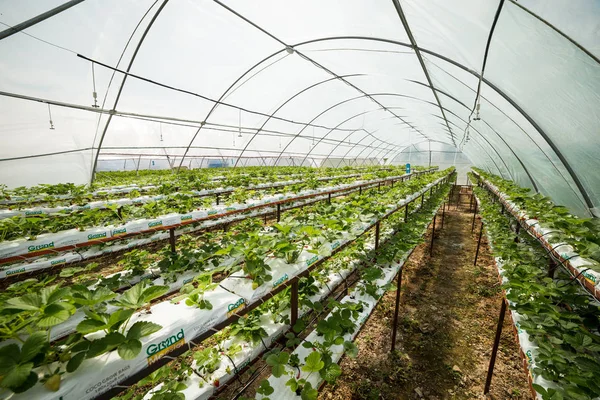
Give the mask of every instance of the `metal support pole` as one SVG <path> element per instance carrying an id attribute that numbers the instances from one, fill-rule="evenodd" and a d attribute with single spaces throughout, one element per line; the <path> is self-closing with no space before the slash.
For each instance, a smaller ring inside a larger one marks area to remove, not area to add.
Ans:
<path id="1" fill-rule="evenodd" d="M 469 205 L 469 211 L 473 209 L 473 199 L 474 197 L 473 193 L 471 193 Z"/>
<path id="2" fill-rule="evenodd" d="M 281 205 L 279 202 L 277 205 L 277 222 L 280 222 L 281 216 Z"/>
<path id="3" fill-rule="evenodd" d="M 430 187 L 429 194 L 429 198 L 431 198 L 432 197 L 433 187 Z"/>
<path id="4" fill-rule="evenodd" d="M 424 201 L 424 192 L 421 197 L 421 208 L 423 207 Z"/>
<path id="5" fill-rule="evenodd" d="M 359 186 L 359 194 L 362 195 L 362 186 Z"/>
<path id="6" fill-rule="evenodd" d="M 517 219 L 517 223 L 515 231 L 515 237 L 514 242 L 517 243 L 519 242 L 519 237 L 518 237 L 520 230 L 521 226 L 519 221 Z"/>
<path id="7" fill-rule="evenodd" d="M 216 195 L 216 205 L 219 205 L 220 201 L 220 195 L 218 192 Z"/>
<path id="8" fill-rule="evenodd" d="M 472 231 L 473 233 L 477 212 L 477 202 L 475 202 L 475 206 L 473 218 L 472 223 Z"/>
<path id="9" fill-rule="evenodd" d="M 328 204 L 331 204 L 331 193 L 329 193 L 328 196 Z"/>
<path id="10" fill-rule="evenodd" d="M 298 279 L 294 279 L 291 286 L 291 311 L 290 322 L 292 327 L 295 325 L 298 319 Z"/>
<path id="11" fill-rule="evenodd" d="M 379 247 L 380 237 L 380 221 L 378 221 L 375 226 L 375 249 L 376 251 Z"/>
<path id="12" fill-rule="evenodd" d="M 408 207 L 410 203 L 407 203 L 405 206 L 405 211 L 404 222 L 406 223 L 408 219 Z"/>
<path id="13" fill-rule="evenodd" d="M 435 231 L 437 212 L 435 216 L 434 214 L 433 222 L 431 239 L 430 250 L 430 257 L 432 254 L 434 243 Z"/>
<path id="14" fill-rule="evenodd" d="M 441 227 L 443 230 L 444 225 L 445 215 L 445 208 L 446 202 L 443 202 L 443 206 L 442 219 Z"/>
<path id="15" fill-rule="evenodd" d="M 392 332 L 392 340 L 391 349 L 392 353 L 395 349 L 395 345 L 397 332 L 398 319 L 400 300 L 401 291 L 402 275 L 402 267 L 399 271 L 397 281 L 397 290 L 395 303 L 395 307 L 393 323 Z"/>
<path id="16" fill-rule="evenodd" d="M 170 242 L 171 252 L 174 253 L 176 252 L 175 237 L 175 229 L 173 228 L 172 227 L 169 231 L 170 235 L 169 240 Z"/>
<path id="17" fill-rule="evenodd" d="M 392 178 L 391 183 L 391 184 L 392 189 L 394 185 L 394 181 Z"/>
<path id="18" fill-rule="evenodd" d="M 503 297 L 499 316 L 495 339 L 492 352 L 489 366 L 484 390 L 484 394 L 489 393 L 494 368 L 498 349 L 502 331 L 503 325 L 506 309 L 506 302 Z"/>
<path id="19" fill-rule="evenodd" d="M 378 191 L 381 191 L 381 182 L 379 182 L 378 185 Z"/>
<path id="20" fill-rule="evenodd" d="M 477 261 L 480 248 L 483 231 L 484 227 L 484 223 L 482 221 L 481 226 L 480 233 L 479 235 L 477 247 L 475 256 L 474 263 L 473 265 L 476 266 Z"/>
<path id="21" fill-rule="evenodd" d="M 548 276 L 553 279 L 554 279 L 555 273 L 557 266 L 557 265 L 551 257 L 549 259 L 549 263 Z"/>

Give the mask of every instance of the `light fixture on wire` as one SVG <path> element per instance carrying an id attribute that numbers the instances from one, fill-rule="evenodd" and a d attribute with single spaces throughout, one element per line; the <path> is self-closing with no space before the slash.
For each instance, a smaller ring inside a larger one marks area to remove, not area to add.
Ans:
<path id="1" fill-rule="evenodd" d="M 479 121 L 480 119 L 480 102 L 478 101 L 476 105 L 476 111 L 475 115 L 474 120 Z"/>
<path id="2" fill-rule="evenodd" d="M 92 70 L 93 88 L 93 98 L 94 104 L 91 106 L 98 109 L 99 107 L 97 103 L 97 95 L 95 83 L 95 75 L 94 68 L 94 64 L 92 61 L 91 67 L 92 65 Z"/>
<path id="3" fill-rule="evenodd" d="M 239 109 L 239 132 L 238 137 L 241 138 L 242 138 L 242 134 L 241 119 L 241 109 Z"/>
<path id="4" fill-rule="evenodd" d="M 50 127 L 49 129 L 51 130 L 55 130 L 52 119 L 51 113 L 50 104 L 47 104 L 48 106 L 49 119 Z"/>
<path id="5" fill-rule="evenodd" d="M 159 123 L 160 137 L 160 142 L 163 142 L 162 125 L 162 123 Z"/>

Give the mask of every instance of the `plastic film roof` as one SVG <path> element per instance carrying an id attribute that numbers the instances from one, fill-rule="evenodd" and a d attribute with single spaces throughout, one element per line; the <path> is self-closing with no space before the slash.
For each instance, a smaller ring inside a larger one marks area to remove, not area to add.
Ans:
<path id="1" fill-rule="evenodd" d="M 584 217 L 599 213 L 600 183 L 598 168 L 600 112 L 600 6 L 593 0 L 574 2 L 451 0 L 308 0 L 301 2 L 269 0 L 102 0 L 0 1 L 0 182 L 10 187 L 59 182 L 91 183 L 94 170 L 123 159 L 125 170 L 163 158 L 169 168 L 206 166 L 207 159 L 218 158 L 239 165 L 317 165 L 391 162 L 406 148 L 424 143 L 453 146 L 477 166 L 548 195 Z"/>

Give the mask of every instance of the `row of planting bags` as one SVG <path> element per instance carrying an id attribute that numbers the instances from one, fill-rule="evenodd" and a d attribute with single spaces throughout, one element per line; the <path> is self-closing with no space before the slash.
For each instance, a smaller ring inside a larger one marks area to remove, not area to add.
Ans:
<path id="1" fill-rule="evenodd" d="M 318 261 L 328 257 L 335 248 L 355 239 L 357 235 L 372 227 L 376 220 L 356 224 L 350 232 L 345 232 L 343 239 L 332 243 L 325 243 L 319 250 L 317 255 L 304 250 L 295 264 L 288 264 L 280 259 L 269 259 L 267 262 L 272 268 L 272 279 L 256 289 L 252 289 L 252 280 L 245 278 L 245 274 L 241 271 L 221 281 L 219 286 L 213 290 L 205 293 L 204 298 L 212 304 L 212 310 L 204 310 L 188 306 L 183 302 L 176 304 L 166 301 L 151 306 L 149 311 L 139 311 L 129 320 L 132 325 L 139 321 L 148 321 L 160 324 L 163 329 L 142 339 L 142 352 L 133 360 L 124 360 L 114 351 L 92 359 L 85 360 L 79 369 L 73 373 L 64 376 L 59 390 L 51 395 L 53 399 L 70 400 L 82 400 L 91 399 L 99 395 L 155 362 L 171 351 L 184 345 L 190 340 L 206 332 L 238 311 L 262 298 L 279 285 L 301 273 Z M 26 400 L 49 399 L 50 392 L 40 383 L 24 393 L 13 396 L 14 400 Z M 53 329 L 52 338 L 63 336 L 74 331 L 78 322 L 85 316 L 78 311 L 72 318 Z M 398 202 L 396 206 L 390 206 L 390 214 L 427 191 L 444 178 L 440 178 L 434 182 L 427 185 L 420 191 Z M 172 292 L 177 290 L 184 284 L 194 278 L 191 272 L 188 276 L 181 276 L 178 281 L 169 285 Z M 97 332 L 86 336 L 91 339 L 97 339 L 103 332 Z M 161 277 L 153 282 L 159 285 L 165 282 Z M 230 259 L 223 263 L 231 263 L 237 261 Z"/>
<path id="2" fill-rule="evenodd" d="M 566 243 L 559 245 L 558 241 L 551 243 L 552 238 L 556 236 L 551 233 L 553 230 L 542 226 L 542 222 L 535 219 L 530 219 L 525 211 L 522 210 L 510 200 L 510 197 L 503 193 L 494 185 L 473 171 L 474 174 L 497 196 L 507 209 L 510 212 L 519 220 L 524 222 L 529 233 L 533 235 L 544 243 L 544 248 L 549 249 L 554 248 L 555 252 L 560 255 L 562 264 L 566 267 L 572 267 L 571 273 L 577 276 L 582 276 L 590 285 L 593 289 L 590 290 L 591 294 L 598 299 L 600 299 L 600 273 L 587 268 L 594 263 L 580 256 L 575 252 L 573 247 Z"/>
<path id="3" fill-rule="evenodd" d="M 154 242 L 167 239 L 170 234 L 165 230 L 160 230 L 146 237 L 109 241 L 100 245 L 87 247 L 80 250 L 62 252 L 58 254 L 39 257 L 20 263 L 7 264 L 0 271 L 0 279 L 39 270 L 77 262 L 95 257 L 141 246 Z M 272 207 L 254 210 L 249 214 L 235 214 L 227 217 L 226 213 L 230 211 L 231 207 L 217 207 L 207 212 L 211 215 L 224 215 L 224 217 L 205 220 L 196 226 L 188 225 L 175 230 L 176 236 L 204 229 L 215 225 L 273 213 L 276 210 Z M 293 198 L 292 196 L 275 195 L 277 196 L 266 196 L 260 199 L 251 200 L 249 207 L 258 203 L 265 204 L 274 201 Z M 110 237 L 116 238 L 120 235 L 133 232 L 129 228 L 139 221 L 134 222 L 112 229 Z M 326 196 L 319 196 L 309 199 L 292 202 L 290 208 L 325 200 Z M 327 191 L 334 191 L 347 188 L 351 191 L 353 185 L 346 184 L 328 188 Z M 376 185 L 380 180 L 361 183 L 365 185 Z M 59 248 L 65 245 L 59 245 L 52 239 L 52 248 Z M 180 221 L 185 219 L 196 212 L 180 216 Z M 342 196 L 348 192 L 336 193 L 332 197 Z M 101 235 L 107 233 L 110 228 L 101 229 Z M 302 192 L 294 197 L 303 197 L 306 193 Z M 90 229 L 82 234 L 93 235 Z M 2 244 L 0 244 L 0 254 L 2 254 Z M 309 194 L 318 193 L 316 189 Z M 51 235 L 40 235 L 40 238 Z M 396 179 L 399 177 L 392 177 L 387 179 Z M 126 231 L 119 234 L 122 229 Z M 82 233 L 75 229 L 76 233 Z M 44 239 L 46 243 L 50 240 Z M 159 220 L 164 222 L 164 218 Z"/>
<path id="4" fill-rule="evenodd" d="M 553 383 L 534 373 L 535 359 L 538 346 L 529 340 L 529 336 L 526 331 L 520 328 L 519 322 L 522 318 L 522 316 L 511 308 L 515 303 L 507 300 L 509 305 L 508 311 L 510 312 L 511 318 L 514 324 L 517 335 L 517 340 L 521 350 L 522 354 L 525 359 L 530 382 L 541 386 L 544 388 L 553 387 Z M 494 257 L 499 276 L 503 284 L 508 283 L 508 278 L 504 277 L 503 261 L 498 257 Z M 489 231 L 486 231 L 486 234 L 490 248 L 494 253 L 493 242 L 494 244 L 493 238 L 489 235 Z M 480 200 L 475 196 L 478 208 L 480 208 Z M 542 399 L 542 396 L 536 392 L 537 399 Z M 485 219 L 482 217 L 483 222 L 486 223 Z"/>
<path id="5" fill-rule="evenodd" d="M 90 202 L 84 205 L 76 205 L 53 207 L 38 207 L 15 209 L 0 209 L 0 219 L 8 218 L 21 215 L 28 216 L 34 216 L 47 215 L 67 211 L 67 212 L 94 209 L 106 209 L 114 205 L 119 206 L 148 203 L 173 197 L 173 195 L 155 195 L 151 196 L 141 196 L 134 198 L 124 198 L 112 200 L 103 200 Z M 102 194 L 112 195 L 137 191 L 142 192 L 158 188 L 152 185 L 139 187 L 135 185 L 130 186 L 114 188 L 107 190 L 100 190 L 89 193 L 93 197 Z M 197 191 L 190 191 L 183 194 L 195 197 L 199 197 L 216 194 L 230 193 L 234 191 L 237 187 L 227 187 L 223 188 L 208 189 Z M 271 183 L 267 183 L 247 186 L 244 190 L 252 190 L 268 188 L 274 188 L 306 182 L 303 180 L 289 180 Z M 360 174 L 354 174 L 342 176 L 328 177 L 317 178 L 318 181 L 324 181 L 348 178 L 360 176 Z M 67 200 L 73 197 L 69 195 L 53 196 L 57 200 Z M 17 197 L 13 200 L 0 201 L 0 204 L 12 204 L 19 201 Z"/>
<path id="6" fill-rule="evenodd" d="M 261 316 L 262 325 L 269 336 L 263 340 L 263 343 L 253 344 L 238 338 L 229 338 L 219 346 L 226 350 L 232 346 L 241 345 L 242 350 L 230 359 L 222 354 L 219 368 L 210 375 L 201 378 L 193 373 L 184 383 L 188 387 L 181 392 L 187 400 L 206 400 L 217 393 L 218 387 L 224 385 L 235 377 L 236 373 L 254 360 L 265 351 L 286 332 L 290 330 L 291 326 L 281 323 L 273 323 L 270 314 Z M 353 291 L 342 299 L 341 302 L 363 302 L 364 307 L 354 322 L 358 325 L 356 330 L 344 337 L 345 341 L 353 341 L 361 328 L 372 312 L 379 299 L 384 293 L 384 289 L 379 289 L 377 299 L 361 292 L 362 282 L 359 282 Z M 327 284 L 319 284 L 320 291 L 308 299 L 312 302 L 320 302 L 336 290 L 337 286 L 353 272 L 359 266 L 359 261 L 351 261 L 342 270 L 330 273 Z M 297 400 L 298 396 L 287 387 L 286 383 L 289 379 L 289 375 L 285 374 L 278 378 L 272 376 L 268 378 L 269 382 L 275 391 L 268 398 Z M 378 287 L 383 288 L 393 280 L 412 251 L 412 249 L 402 255 L 394 262 L 387 266 L 382 267 L 383 277 L 374 282 Z M 312 350 L 299 345 L 293 353 L 298 355 L 302 364 Z M 333 362 L 337 363 L 344 353 L 343 344 L 332 349 L 333 355 Z M 319 374 L 312 374 L 308 380 L 315 389 L 323 381 Z M 306 337 L 305 341 L 316 342 L 323 342 L 323 337 L 318 336 L 314 330 Z M 162 384 L 159 385 L 147 393 L 143 400 L 148 400 L 152 398 L 153 394 L 162 388 Z M 381 238 L 389 238 L 394 231 L 388 228 L 381 232 Z M 311 310 L 307 307 L 302 307 L 298 313 L 300 318 Z M 306 379 L 308 374 L 301 370 L 301 375 L 296 378 L 300 379 Z M 372 243 L 365 246 L 368 250 L 373 248 Z M 413 212 L 418 211 L 421 205 L 417 205 Z M 196 369 L 195 360 L 190 367 Z M 257 395 L 257 399 L 263 399 L 262 395 Z M 293 370 L 295 375 L 299 370 Z M 286 366 L 288 373 L 290 368 Z"/>
<path id="7" fill-rule="evenodd" d="M 156 218 L 131 221 L 122 225 L 91 228 L 83 232 L 76 228 L 59 232 L 39 235 L 35 240 L 28 240 L 24 238 L 0 243 L 0 260 L 7 258 L 28 254 L 32 254 L 36 252 L 71 246 L 75 246 L 95 240 L 104 240 L 129 234 L 155 230 L 164 230 L 181 224 L 204 220 L 209 217 L 215 218 L 233 211 L 238 211 L 283 200 L 288 200 L 298 197 L 308 196 L 338 190 L 348 189 L 362 185 L 371 185 L 401 178 L 401 176 L 394 176 L 383 179 L 364 181 L 330 187 L 324 187 L 313 190 L 306 190 L 296 193 L 269 195 L 256 199 L 252 199 L 243 204 L 233 204 L 229 206 L 216 206 L 206 209 L 199 209 L 183 214 L 173 213 Z"/>

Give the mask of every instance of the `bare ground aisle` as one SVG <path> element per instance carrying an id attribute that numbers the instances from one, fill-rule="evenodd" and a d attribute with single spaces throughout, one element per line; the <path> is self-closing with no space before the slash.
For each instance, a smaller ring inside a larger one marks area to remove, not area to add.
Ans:
<path id="1" fill-rule="evenodd" d="M 427 242 L 419 246 L 410 258 L 404 269 L 396 353 L 391 353 L 391 330 L 396 292 L 387 292 L 356 339 L 360 351 L 356 360 L 344 357 L 340 365 L 343 373 L 335 385 L 326 385 L 320 393 L 319 399 L 329 400 L 370 399 L 485 399 L 483 391 L 502 295 L 488 245 L 482 244 L 477 267 L 473 266 L 479 224 L 471 234 L 472 213 L 467 213 L 468 203 L 464 209 L 447 211 L 443 230 L 437 230 L 433 256 L 429 256 L 430 229 Z M 505 321 L 491 391 L 491 399 L 531 399 L 527 378 L 522 366 L 509 317 Z"/>

